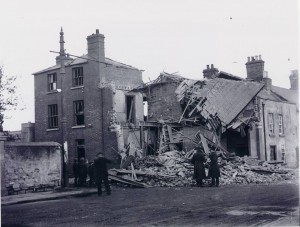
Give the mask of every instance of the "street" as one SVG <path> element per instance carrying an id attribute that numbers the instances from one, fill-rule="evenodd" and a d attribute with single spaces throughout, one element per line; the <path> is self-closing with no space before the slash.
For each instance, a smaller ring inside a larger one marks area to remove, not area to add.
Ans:
<path id="1" fill-rule="evenodd" d="M 95 194 L 84 197 L 73 197 L 57 200 L 14 205 L 2 206 L 2 226 L 122 226 L 230 226 L 295 225 L 299 225 L 299 192 L 298 185 L 294 184 L 275 184 L 271 185 L 235 185 L 209 188 L 211 187 L 198 188 L 194 187 L 170 188 L 152 188 L 144 189 L 113 187 L 111 196 L 104 195 L 99 197 Z"/>

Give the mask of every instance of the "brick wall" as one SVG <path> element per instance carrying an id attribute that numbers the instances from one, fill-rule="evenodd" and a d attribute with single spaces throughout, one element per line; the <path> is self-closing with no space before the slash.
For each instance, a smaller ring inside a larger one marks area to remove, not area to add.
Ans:
<path id="1" fill-rule="evenodd" d="M 174 92 L 176 89 L 178 85 L 177 83 L 166 83 L 164 84 L 158 84 L 150 88 L 150 97 L 148 94 L 148 121 L 155 121 L 158 119 L 167 119 L 172 118 L 175 122 L 179 120 L 183 112 L 179 102 L 177 100 Z"/>

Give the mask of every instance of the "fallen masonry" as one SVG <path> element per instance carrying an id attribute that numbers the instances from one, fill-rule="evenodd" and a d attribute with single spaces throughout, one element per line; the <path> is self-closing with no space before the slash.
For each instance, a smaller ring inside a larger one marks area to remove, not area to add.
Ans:
<path id="1" fill-rule="evenodd" d="M 190 186 L 195 185 L 195 181 L 193 178 L 193 166 L 190 162 L 189 157 L 192 155 L 182 151 L 173 150 L 160 154 L 157 156 L 147 156 L 140 158 L 136 158 L 132 166 L 128 166 L 127 169 L 114 169 L 110 170 L 110 179 L 122 183 L 138 187 L 144 187 L 148 186 L 157 187 L 173 187 Z M 282 163 L 271 164 L 267 162 L 248 157 L 247 156 L 243 157 L 235 156 L 230 160 L 226 160 L 219 156 L 219 163 L 221 172 L 220 185 L 241 184 L 266 184 L 280 181 L 296 179 L 295 170 L 286 168 Z M 208 184 L 210 180 L 206 178 L 205 182 Z M 207 167 L 210 165 L 207 162 Z"/>

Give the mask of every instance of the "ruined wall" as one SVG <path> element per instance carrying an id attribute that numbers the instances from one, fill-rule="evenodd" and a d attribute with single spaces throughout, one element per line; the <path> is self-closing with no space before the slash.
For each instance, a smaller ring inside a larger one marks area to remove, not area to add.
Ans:
<path id="1" fill-rule="evenodd" d="M 148 102 L 148 121 L 157 121 L 157 119 L 166 119 L 164 120 L 171 119 L 177 121 L 179 120 L 183 112 L 183 111 L 174 93 L 178 85 L 177 83 L 165 83 L 161 84 L 158 84 L 149 88 L 150 90 L 148 94 L 147 92 Z"/>
<path id="2" fill-rule="evenodd" d="M 4 142 L 4 152 L 5 168 L 4 166 L 5 176 L 4 183 L 7 187 L 11 182 L 16 186 L 23 187 L 27 186 L 31 186 L 41 184 L 46 184 L 53 183 L 52 180 L 61 180 L 62 172 L 62 161 L 61 152 L 59 144 L 53 142 L 35 143 L 26 143 L 20 142 L 16 143 L 12 142 Z"/>

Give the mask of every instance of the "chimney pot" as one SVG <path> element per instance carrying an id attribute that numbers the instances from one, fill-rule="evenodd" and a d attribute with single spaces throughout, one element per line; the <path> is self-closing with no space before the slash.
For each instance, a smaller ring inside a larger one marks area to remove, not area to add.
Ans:
<path id="1" fill-rule="evenodd" d="M 99 29 L 96 29 L 96 34 L 99 34 Z"/>
<path id="2" fill-rule="evenodd" d="M 214 67 L 213 63 L 212 65 L 211 63 L 211 69 L 215 68 Z"/>
<path id="3" fill-rule="evenodd" d="M 259 55 L 259 60 L 263 60 L 261 58 L 261 55 Z"/>
<path id="4" fill-rule="evenodd" d="M 209 65 L 207 65 L 207 69 L 209 69 Z"/>
<path id="5" fill-rule="evenodd" d="M 258 60 L 258 56 L 256 54 L 255 59 L 256 60 Z"/>
<path id="6" fill-rule="evenodd" d="M 248 57 L 248 62 L 250 62 L 250 57 Z"/>
<path id="7" fill-rule="evenodd" d="M 255 61 L 255 58 L 253 56 L 251 57 L 252 61 Z"/>

